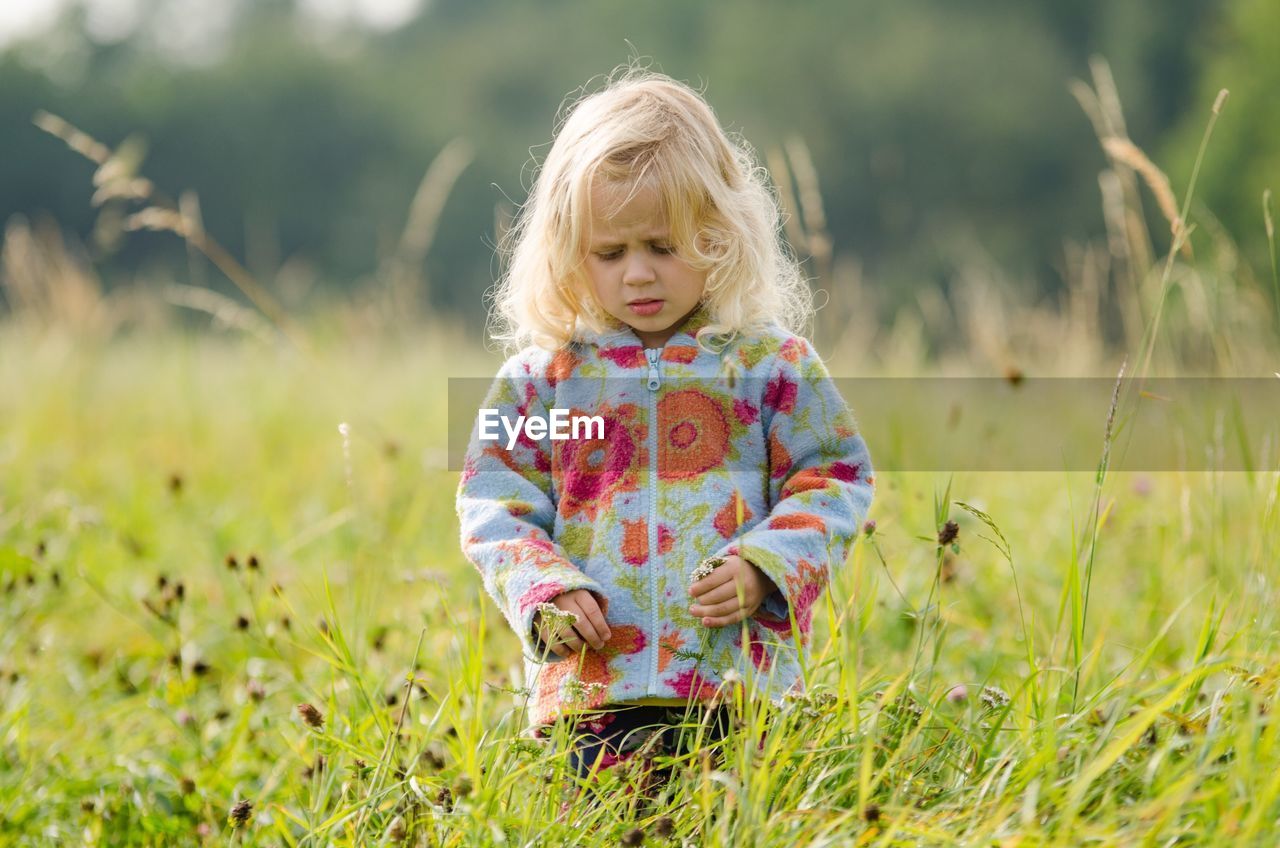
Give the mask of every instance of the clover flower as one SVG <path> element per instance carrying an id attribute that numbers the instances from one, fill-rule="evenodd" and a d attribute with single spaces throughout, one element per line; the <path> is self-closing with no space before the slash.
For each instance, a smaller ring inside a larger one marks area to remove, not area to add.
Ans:
<path id="1" fill-rule="evenodd" d="M 992 710 L 999 709 L 1009 704 L 1010 700 L 1009 695 L 998 687 L 988 686 L 982 689 L 980 699 L 987 708 Z"/>

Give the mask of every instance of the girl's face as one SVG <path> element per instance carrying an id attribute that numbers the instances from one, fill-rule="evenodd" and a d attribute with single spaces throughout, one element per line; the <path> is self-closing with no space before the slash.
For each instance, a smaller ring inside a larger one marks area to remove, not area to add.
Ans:
<path id="1" fill-rule="evenodd" d="M 691 267 L 675 254 L 658 191 L 650 182 L 641 186 L 610 220 L 602 215 L 625 198 L 629 187 L 623 184 L 598 182 L 592 189 L 592 214 L 588 234 L 588 250 L 585 267 L 597 299 L 608 314 L 630 327 L 646 347 L 660 347 L 679 330 L 684 321 L 698 307 L 708 275 Z"/>

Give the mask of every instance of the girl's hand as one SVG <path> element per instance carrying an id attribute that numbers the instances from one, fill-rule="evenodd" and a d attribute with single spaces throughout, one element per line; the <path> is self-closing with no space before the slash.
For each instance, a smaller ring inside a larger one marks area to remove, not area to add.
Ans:
<path id="1" fill-rule="evenodd" d="M 599 652 L 612 635 L 605 619 L 608 603 L 607 599 L 603 599 L 603 607 L 589 590 L 578 589 L 556 595 L 551 601 L 558 609 L 577 615 L 577 622 L 572 625 L 566 625 L 557 632 L 541 625 L 540 615 L 536 613 L 533 622 L 534 629 L 551 651 L 563 658 L 578 654 L 586 645 Z"/>
<path id="2" fill-rule="evenodd" d="M 692 584 L 689 591 L 696 601 L 690 608 L 690 614 L 701 618 L 701 625 L 708 627 L 719 627 L 739 622 L 754 614 L 768 596 L 777 589 L 775 583 L 756 566 L 738 556 L 727 556 L 724 564 L 714 569 L 710 575 Z"/>

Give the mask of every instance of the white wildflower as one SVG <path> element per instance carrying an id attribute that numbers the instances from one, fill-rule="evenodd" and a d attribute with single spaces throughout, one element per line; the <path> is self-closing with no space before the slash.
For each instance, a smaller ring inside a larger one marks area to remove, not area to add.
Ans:
<path id="1" fill-rule="evenodd" d="M 987 686 L 982 689 L 980 699 L 987 708 L 992 710 L 999 709 L 1009 704 L 1010 700 L 1009 695 L 998 687 Z"/>
<path id="2" fill-rule="evenodd" d="M 725 564 L 727 560 L 721 557 L 710 557 L 702 561 L 695 570 L 691 573 L 691 583 L 695 583 L 710 575 L 715 569 Z"/>

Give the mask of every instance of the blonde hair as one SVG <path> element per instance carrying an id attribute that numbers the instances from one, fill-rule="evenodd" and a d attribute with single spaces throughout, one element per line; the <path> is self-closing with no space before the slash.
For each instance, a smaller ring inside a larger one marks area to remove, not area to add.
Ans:
<path id="1" fill-rule="evenodd" d="M 554 351 L 571 340 L 578 320 L 599 333 L 619 326 L 599 304 L 584 268 L 591 215 L 591 187 L 597 178 L 637 188 L 649 179 L 658 188 L 677 254 L 694 269 L 708 271 L 702 302 L 711 321 L 698 331 L 698 341 L 760 329 L 774 322 L 798 333 L 812 315 L 812 296 L 807 282 L 781 234 L 779 209 L 763 166 L 757 164 L 751 146 L 739 136 L 729 138 L 701 94 L 666 75 L 631 66 L 621 66 L 600 91 L 578 99 L 562 122 L 526 201 L 498 248 L 511 259 L 493 291 L 496 325 L 490 336 L 515 349 L 531 343 Z"/>

